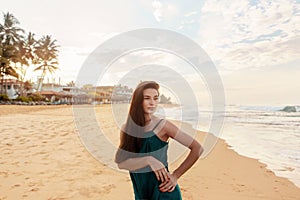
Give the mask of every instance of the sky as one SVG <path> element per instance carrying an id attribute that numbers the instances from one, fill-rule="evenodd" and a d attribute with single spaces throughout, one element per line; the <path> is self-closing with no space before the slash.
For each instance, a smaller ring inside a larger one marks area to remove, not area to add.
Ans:
<path id="1" fill-rule="evenodd" d="M 21 26 L 27 32 L 32 31 L 38 38 L 44 35 L 51 35 L 60 46 L 59 61 L 59 69 L 53 76 L 56 82 L 60 79 L 64 84 L 76 79 L 80 69 L 89 55 L 102 43 L 116 36 L 125 32 L 142 28 L 155 28 L 171 30 L 186 36 L 198 44 L 208 55 L 217 69 L 223 84 L 227 104 L 272 105 L 300 105 L 300 16 L 300 1 L 280 0 L 253 0 L 249 1 L 243 0 L 209 0 L 205 1 L 193 0 L 178 1 L 164 0 L 137 0 L 113 0 L 109 1 L 93 0 L 80 1 L 62 0 L 28 0 L 24 1 L 12 0 L 8 1 L 0 0 L 1 13 L 11 12 L 19 21 Z M 153 64 L 169 66 L 168 70 L 157 70 L 157 75 L 167 73 L 172 68 L 191 84 L 193 90 L 200 101 L 209 101 L 210 93 L 203 79 L 190 70 L 191 66 L 185 63 L 180 58 L 165 52 L 140 50 L 121 57 L 115 62 L 99 82 L 105 85 L 114 84 L 123 79 L 126 74 L 134 74 L 136 79 L 143 78 L 142 74 L 129 73 L 131 69 L 129 65 L 139 66 Z M 37 73 L 30 73 L 28 78 L 36 81 Z M 164 87 L 164 89 L 174 93 L 171 88 Z M 165 75 L 165 80 L 174 78 Z"/>

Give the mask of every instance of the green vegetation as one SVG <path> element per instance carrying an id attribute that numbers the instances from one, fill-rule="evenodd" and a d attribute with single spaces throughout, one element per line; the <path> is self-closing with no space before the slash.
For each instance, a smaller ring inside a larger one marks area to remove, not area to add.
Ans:
<path id="1" fill-rule="evenodd" d="M 0 94 L 0 101 L 9 101 L 9 99 L 7 95 L 5 94 Z"/>
<path id="2" fill-rule="evenodd" d="M 14 101 L 27 102 L 27 103 L 31 101 L 32 101 L 32 99 L 28 97 L 22 96 L 17 97 Z"/>
<path id="3" fill-rule="evenodd" d="M 8 12 L 3 14 L 3 23 L 0 23 L 0 73 L 1 85 L 3 85 L 3 79 L 7 76 L 12 76 L 20 80 L 22 84 L 20 90 L 21 97 L 26 89 L 24 85 L 26 77 L 26 73 L 29 67 L 33 66 L 35 71 L 41 71 L 41 75 L 38 84 L 37 90 L 41 90 L 42 83 L 46 74 L 51 73 L 58 69 L 58 48 L 57 41 L 49 35 L 42 36 L 40 39 L 36 39 L 34 33 L 30 32 L 26 34 L 25 30 L 19 27 L 20 23 L 14 15 Z M 0 94 L 6 94 L 6 91 L 3 91 L 3 86 L 1 88 Z"/>

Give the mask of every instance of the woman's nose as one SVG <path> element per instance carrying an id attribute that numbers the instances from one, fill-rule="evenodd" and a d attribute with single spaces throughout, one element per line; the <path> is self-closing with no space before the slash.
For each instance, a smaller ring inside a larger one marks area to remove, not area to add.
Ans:
<path id="1" fill-rule="evenodd" d="M 154 99 L 151 99 L 150 102 L 151 105 L 155 104 L 154 103 Z"/>

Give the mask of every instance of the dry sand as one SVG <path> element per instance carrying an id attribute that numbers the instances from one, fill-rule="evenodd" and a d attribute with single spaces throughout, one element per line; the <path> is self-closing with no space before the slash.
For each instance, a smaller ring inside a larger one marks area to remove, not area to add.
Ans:
<path id="1" fill-rule="evenodd" d="M 128 173 L 115 170 L 104 165 L 98 161 L 86 150 L 78 136 L 78 131 L 75 127 L 72 106 L 13 106 L 1 105 L 0 110 L 0 118 L 1 122 L 0 131 L 0 200 L 8 199 L 12 200 L 25 199 L 47 199 L 51 200 L 74 199 L 128 200 L 133 199 L 133 191 Z M 247 158 L 239 155 L 229 148 L 223 140 L 219 139 L 217 145 L 207 157 L 198 161 L 179 181 L 182 192 L 183 199 L 206 200 L 231 199 L 235 200 L 251 199 L 258 200 L 300 199 L 300 189 L 288 180 L 276 176 L 261 163 L 254 159 Z M 96 107 L 96 117 L 106 131 L 107 136 L 115 146 L 118 142 L 119 132 L 111 116 L 111 109 L 109 105 Z M 170 164 L 170 168 L 174 169 L 182 159 Z M 203 133 L 198 132 L 198 141 L 203 141 Z"/>

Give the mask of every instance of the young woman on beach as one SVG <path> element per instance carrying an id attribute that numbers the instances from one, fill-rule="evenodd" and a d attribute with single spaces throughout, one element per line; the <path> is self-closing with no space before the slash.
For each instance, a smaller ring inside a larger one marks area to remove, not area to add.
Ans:
<path id="1" fill-rule="evenodd" d="M 152 81 L 147 81 L 139 83 L 133 94 L 127 120 L 121 131 L 120 144 L 115 160 L 119 168 L 129 170 L 136 200 L 144 199 L 151 200 L 165 200 L 167 199 L 178 200 L 182 199 L 180 190 L 177 181 L 198 159 L 203 150 L 200 144 L 190 136 L 177 128 L 174 124 L 167 120 L 161 119 L 154 115 L 159 99 L 159 84 Z M 172 172 L 169 172 L 167 160 L 167 156 L 168 142 L 169 138 L 174 139 L 183 145 L 190 149 L 190 153 L 177 169 Z"/>

